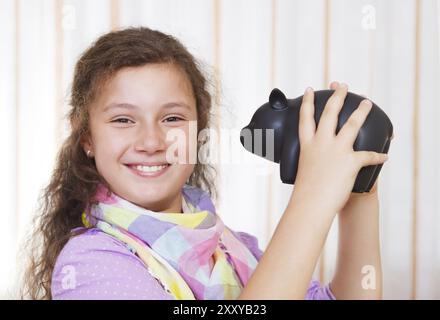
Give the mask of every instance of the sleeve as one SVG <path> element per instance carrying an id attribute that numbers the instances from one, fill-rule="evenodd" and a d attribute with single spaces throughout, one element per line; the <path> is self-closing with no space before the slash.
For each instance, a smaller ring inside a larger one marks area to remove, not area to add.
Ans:
<path id="1" fill-rule="evenodd" d="M 123 244 L 113 237 L 95 229 L 95 231 L 85 233 L 71 238 L 66 244 L 58 256 L 53 272 L 51 286 L 52 298 L 61 300 L 70 299 L 98 299 L 109 300 L 113 299 L 124 300 L 139 300 L 143 299 L 152 300 L 171 300 L 175 298 L 166 292 L 155 278 L 151 276 L 142 261 Z"/>
<path id="2" fill-rule="evenodd" d="M 305 299 L 308 300 L 337 300 L 333 294 L 330 289 L 329 284 L 322 286 L 320 282 L 314 279 L 313 278 L 307 291 Z M 248 248 L 254 255 L 257 258 L 258 262 L 263 254 L 263 252 L 259 247 L 258 243 L 258 239 L 254 236 L 248 233 L 244 232 L 236 232 L 232 231 Z"/>
<path id="3" fill-rule="evenodd" d="M 320 282 L 317 280 L 313 279 L 310 284 L 306 295 L 306 300 L 336 300 L 336 299 L 332 292 L 331 292 L 329 284 L 322 286 Z"/>

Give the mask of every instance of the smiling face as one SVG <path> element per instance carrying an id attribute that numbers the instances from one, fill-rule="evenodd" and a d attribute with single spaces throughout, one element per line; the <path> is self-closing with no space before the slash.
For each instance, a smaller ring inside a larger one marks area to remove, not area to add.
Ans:
<path id="1" fill-rule="evenodd" d="M 178 68 L 170 64 L 148 64 L 140 67 L 127 67 L 120 70 L 108 80 L 90 107 L 90 128 L 91 136 L 84 144 L 85 151 L 91 150 L 90 155 L 94 157 L 98 172 L 107 182 L 114 193 L 125 199 L 149 210 L 160 212 L 181 212 L 181 189 L 193 172 L 195 165 L 188 162 L 190 146 L 195 149 L 197 138 L 188 141 L 190 122 L 194 125 L 197 118 L 196 104 L 190 83 L 183 72 Z M 167 163 L 167 150 L 177 142 L 167 139 L 167 132 L 177 129 L 185 136 L 185 142 L 182 148 L 172 152 L 174 156 L 180 157 L 185 153 L 187 163 L 174 163 L 158 172 L 152 172 L 160 168 L 135 166 L 138 164 Z"/>

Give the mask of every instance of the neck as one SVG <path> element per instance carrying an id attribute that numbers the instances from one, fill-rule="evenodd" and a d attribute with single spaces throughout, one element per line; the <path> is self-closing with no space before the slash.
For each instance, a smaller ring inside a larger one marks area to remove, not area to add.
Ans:
<path id="1" fill-rule="evenodd" d="M 182 202 L 182 194 L 180 191 L 176 197 L 175 195 L 171 202 L 170 203 L 169 199 L 165 199 L 162 203 L 157 203 L 152 205 L 144 206 L 143 207 L 147 209 L 155 212 L 170 213 L 183 213 Z"/>
<path id="2" fill-rule="evenodd" d="M 179 213 L 183 213 L 182 202 L 182 194 L 180 191 L 177 196 L 173 202 L 171 207 L 170 208 L 170 209 L 163 211 L 166 212 Z"/>

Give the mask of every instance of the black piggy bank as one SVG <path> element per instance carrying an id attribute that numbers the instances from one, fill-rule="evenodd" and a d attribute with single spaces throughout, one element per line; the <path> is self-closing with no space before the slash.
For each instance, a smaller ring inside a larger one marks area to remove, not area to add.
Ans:
<path id="1" fill-rule="evenodd" d="M 240 143 L 249 151 L 268 160 L 280 163 L 280 175 L 282 183 L 294 184 L 297 172 L 300 148 L 298 132 L 299 114 L 303 96 L 288 100 L 279 89 L 274 88 L 269 97 L 269 101 L 257 109 L 249 124 L 240 131 Z M 374 103 L 353 145 L 354 151 L 373 151 L 381 153 L 388 153 L 393 132 L 393 127 L 389 117 Z M 381 170 L 382 165 L 374 165 L 361 168 L 359 172 L 352 191 L 356 193 L 369 192 Z M 364 97 L 348 92 L 342 108 L 339 114 L 336 134 L 364 98 Z M 334 90 L 322 90 L 314 92 L 314 99 L 315 109 L 314 118 L 317 126 L 328 98 L 333 94 Z"/>

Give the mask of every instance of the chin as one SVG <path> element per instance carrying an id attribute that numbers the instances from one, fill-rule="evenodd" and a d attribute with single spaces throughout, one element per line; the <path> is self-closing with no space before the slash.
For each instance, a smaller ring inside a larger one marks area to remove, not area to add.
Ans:
<path id="1" fill-rule="evenodd" d="M 141 190 L 139 189 L 135 190 L 134 189 L 132 194 L 136 197 L 136 199 L 144 203 L 149 202 L 155 202 L 163 198 L 164 188 L 159 188 L 159 186 L 147 186 L 143 189 Z"/>

